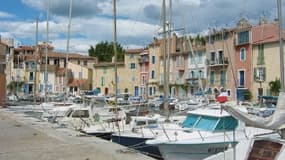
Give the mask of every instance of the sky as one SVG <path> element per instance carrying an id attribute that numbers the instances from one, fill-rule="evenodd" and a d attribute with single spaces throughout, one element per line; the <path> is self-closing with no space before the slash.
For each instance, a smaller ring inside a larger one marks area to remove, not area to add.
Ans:
<path id="1" fill-rule="evenodd" d="M 277 16 L 277 0 L 172 0 L 172 29 L 179 34 L 206 34 L 210 29 L 229 28 L 234 27 L 239 19 L 243 18 L 247 18 L 252 25 L 256 25 L 262 15 L 267 17 L 269 21 L 273 21 Z M 161 36 L 162 24 L 162 6 L 162 0 L 117 0 L 117 41 L 126 49 L 143 48 L 152 42 L 153 38 Z M 113 41 L 113 0 L 72 0 L 72 12 L 70 36 L 70 46 L 69 51 L 83 54 L 87 54 L 89 48 L 103 41 Z M 36 42 L 36 20 L 38 17 L 38 40 L 41 42 L 46 41 L 47 11 L 48 0 L 5 0 L 0 6 L 0 34 L 2 38 L 13 38 L 16 45 L 34 45 Z M 49 19 L 49 40 L 57 51 L 65 52 L 67 47 L 67 37 L 69 9 L 69 0 L 50 0 Z M 170 0 L 165 0 L 168 8 Z M 285 6 L 284 0 L 282 6 Z"/>

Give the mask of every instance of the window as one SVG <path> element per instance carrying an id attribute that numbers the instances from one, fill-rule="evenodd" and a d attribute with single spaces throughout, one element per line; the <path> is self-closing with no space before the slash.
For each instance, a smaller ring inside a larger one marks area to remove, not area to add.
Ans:
<path id="1" fill-rule="evenodd" d="M 145 84 L 145 76 L 142 76 L 142 84 Z"/>
<path id="2" fill-rule="evenodd" d="M 216 60 L 215 56 L 215 52 L 211 52 L 210 55 L 210 64 L 215 64 L 215 58 Z"/>
<path id="3" fill-rule="evenodd" d="M 202 64 L 203 54 L 202 52 L 198 52 L 198 63 L 201 64 Z"/>
<path id="4" fill-rule="evenodd" d="M 27 62 L 25 62 L 25 66 L 28 70 L 29 68 L 29 63 Z"/>
<path id="5" fill-rule="evenodd" d="M 262 44 L 260 45 L 258 45 L 258 52 L 257 61 L 257 65 L 264 65 L 265 64 L 264 59 L 264 45 Z"/>
<path id="6" fill-rule="evenodd" d="M 238 35 L 238 44 L 242 44 L 249 43 L 249 31 L 242 31 L 244 32 L 239 32 Z"/>
<path id="7" fill-rule="evenodd" d="M 214 77 L 215 79 L 214 74 L 215 74 L 214 71 L 211 71 L 210 74 L 210 84 L 213 85 L 214 83 L 214 79 L 215 81 Z"/>
<path id="8" fill-rule="evenodd" d="M 155 77 L 155 71 L 153 69 L 151 73 L 151 78 L 154 79 Z"/>
<path id="9" fill-rule="evenodd" d="M 224 54 L 222 50 L 220 50 L 219 52 L 218 50 L 218 54 L 219 58 L 218 56 L 219 62 L 219 64 L 223 64 L 224 56 Z"/>
<path id="10" fill-rule="evenodd" d="M 193 71 L 191 71 L 189 77 L 191 78 L 195 78 L 195 72 Z"/>
<path id="11" fill-rule="evenodd" d="M 220 73 L 220 85 L 225 85 L 226 83 L 226 77 L 225 70 L 221 70 Z"/>
<path id="12" fill-rule="evenodd" d="M 199 70 L 199 74 L 200 78 L 204 78 L 204 72 L 201 70 Z"/>
<path id="13" fill-rule="evenodd" d="M 130 54 L 129 58 L 130 56 L 130 59 L 134 59 L 135 55 L 134 54 Z"/>
<path id="14" fill-rule="evenodd" d="M 155 56 L 152 56 L 152 64 L 155 64 Z"/>
<path id="15" fill-rule="evenodd" d="M 136 68 L 136 64 L 135 63 L 131 63 L 130 65 L 130 69 L 135 69 Z"/>
<path id="16" fill-rule="evenodd" d="M 240 61 L 245 61 L 246 59 L 246 52 L 245 48 L 241 48 L 240 51 Z"/>
<path id="17" fill-rule="evenodd" d="M 223 36 L 224 40 L 227 40 L 229 36 L 229 32 L 225 32 L 227 33 L 224 33 L 224 38 Z"/>
<path id="18" fill-rule="evenodd" d="M 78 63 L 79 66 L 80 64 L 80 60 L 79 59 L 77 63 Z"/>
<path id="19" fill-rule="evenodd" d="M 152 96 L 152 87 L 150 87 L 149 90 L 149 95 Z"/>
<path id="20" fill-rule="evenodd" d="M 260 82 L 262 82 L 266 80 L 266 71 L 265 67 L 256 67 L 258 68 L 254 68 L 254 80 Z"/>
<path id="21" fill-rule="evenodd" d="M 87 66 L 87 60 L 85 60 L 84 63 L 85 66 Z"/>
<path id="22" fill-rule="evenodd" d="M 101 86 L 104 86 L 105 85 L 105 81 L 104 77 L 101 77 Z"/>
<path id="23" fill-rule="evenodd" d="M 34 80 L 33 72 L 30 72 L 29 80 L 32 81 Z"/>
<path id="24" fill-rule="evenodd" d="M 156 89 L 156 87 L 153 87 L 153 95 L 155 95 Z"/>

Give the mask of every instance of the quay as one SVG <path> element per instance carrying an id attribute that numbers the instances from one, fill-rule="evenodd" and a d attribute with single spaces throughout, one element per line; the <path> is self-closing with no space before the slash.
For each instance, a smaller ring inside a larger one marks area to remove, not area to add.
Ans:
<path id="1" fill-rule="evenodd" d="M 36 119 L 21 113 L 16 113 L 4 108 L 0 108 L 0 159 L 3 160 L 123 160 L 153 160 L 153 158 L 147 156 L 137 152 L 131 151 L 124 147 L 114 143 L 100 139 L 101 138 L 80 135 L 78 132 L 65 128 L 61 128 L 53 124 Z"/>

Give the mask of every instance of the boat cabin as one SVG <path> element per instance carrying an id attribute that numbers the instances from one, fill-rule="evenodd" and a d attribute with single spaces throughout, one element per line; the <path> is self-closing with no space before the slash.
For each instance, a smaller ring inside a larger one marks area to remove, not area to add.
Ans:
<path id="1" fill-rule="evenodd" d="M 185 120 L 183 121 L 182 126 L 184 128 L 189 128 L 193 130 L 208 131 L 213 132 L 228 131 L 232 131 L 236 129 L 238 125 L 238 120 L 234 118 L 234 117 L 228 114 L 220 114 L 216 115 L 206 114 L 196 114 L 199 112 L 189 113 L 188 114 Z M 200 113 L 204 113 L 206 112 L 202 112 Z"/>

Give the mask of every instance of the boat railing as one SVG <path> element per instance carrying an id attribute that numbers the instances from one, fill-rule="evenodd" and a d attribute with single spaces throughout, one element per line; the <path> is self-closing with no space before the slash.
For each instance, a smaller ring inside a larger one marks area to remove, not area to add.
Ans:
<path id="1" fill-rule="evenodd" d="M 167 138 L 168 140 L 169 142 L 170 140 L 170 139 L 165 129 L 164 125 L 163 124 L 162 127 L 163 132 Z"/>
<path id="2" fill-rule="evenodd" d="M 255 138 L 261 136 L 266 136 L 267 135 L 274 134 L 278 133 L 279 134 L 277 131 L 272 131 L 274 132 L 264 133 L 254 135 Z"/>
<path id="3" fill-rule="evenodd" d="M 197 130 L 197 131 L 199 135 L 202 140 L 203 142 L 204 140 L 204 138 L 199 130 Z"/>

